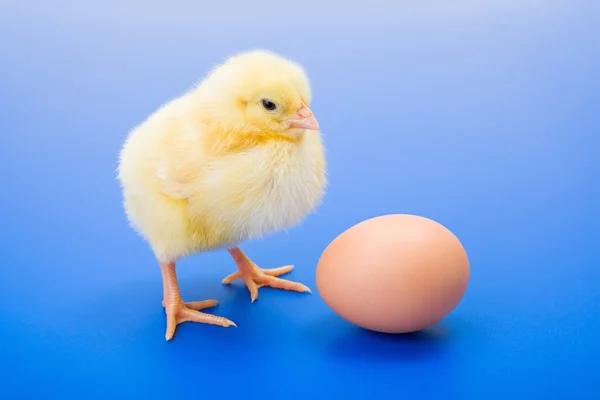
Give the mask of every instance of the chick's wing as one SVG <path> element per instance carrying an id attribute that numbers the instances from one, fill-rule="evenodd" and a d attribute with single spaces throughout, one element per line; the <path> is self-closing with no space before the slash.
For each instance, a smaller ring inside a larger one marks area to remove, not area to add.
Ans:
<path id="1" fill-rule="evenodd" d="M 156 174 L 161 192 L 165 195 L 177 199 L 188 199 L 193 195 L 197 188 L 202 171 L 206 164 L 206 157 L 203 144 L 204 138 L 203 126 L 179 120 L 170 120 L 166 126 L 167 131 L 160 142 L 158 152 Z"/>

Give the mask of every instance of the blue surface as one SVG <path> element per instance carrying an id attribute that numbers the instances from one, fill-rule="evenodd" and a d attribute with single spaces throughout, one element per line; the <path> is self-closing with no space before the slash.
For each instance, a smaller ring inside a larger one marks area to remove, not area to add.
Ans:
<path id="1" fill-rule="evenodd" d="M 256 4 L 201 7 L 199 2 L 127 2 L 7 1 L 0 4 L 0 129 L 2 208 L 0 291 L 0 397 L 29 399 L 76 395 L 86 398 L 268 398 L 405 398 L 408 394 L 444 398 L 599 398 L 600 320 L 599 224 L 600 80 L 600 23 L 598 1 L 503 1 L 381 5 L 323 4 L 312 0 L 260 7 Z M 245 286 L 223 287 L 219 281 L 236 268 L 226 253 L 210 253 L 185 259 L 178 268 L 183 295 L 188 300 L 215 298 L 222 302 L 214 311 L 237 322 L 238 330 L 184 323 L 171 343 L 165 343 L 160 274 L 148 247 L 126 224 L 115 174 L 118 151 L 129 130 L 165 101 L 185 91 L 213 65 L 227 55 L 252 47 L 272 48 L 301 62 L 310 74 L 316 98 L 314 108 L 325 134 L 331 186 L 320 212 L 295 229 L 244 245 L 244 249 L 261 266 L 297 265 L 290 277 L 315 288 L 315 264 L 322 250 L 339 232 L 364 219 L 384 213 L 413 213 L 433 218 L 450 228 L 463 242 L 472 263 L 472 278 L 464 300 L 449 317 L 426 333 L 396 337 L 370 333 L 349 325 L 328 309 L 316 291 L 312 296 L 261 289 L 258 302 L 251 304 Z"/>

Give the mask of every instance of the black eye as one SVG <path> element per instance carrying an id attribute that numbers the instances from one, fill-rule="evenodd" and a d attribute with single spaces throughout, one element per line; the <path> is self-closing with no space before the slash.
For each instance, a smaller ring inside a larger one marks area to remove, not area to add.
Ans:
<path id="1" fill-rule="evenodd" d="M 266 110 L 271 111 L 275 110 L 277 107 L 275 103 L 267 99 L 262 99 L 261 102 L 261 104 Z"/>

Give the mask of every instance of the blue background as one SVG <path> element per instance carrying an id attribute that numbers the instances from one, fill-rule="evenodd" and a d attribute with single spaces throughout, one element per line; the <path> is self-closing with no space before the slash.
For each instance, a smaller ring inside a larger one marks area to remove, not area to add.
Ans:
<path id="1" fill-rule="evenodd" d="M 1 151 L 0 314 L 1 391 L 3 399 L 78 395 L 87 398 L 142 396 L 149 398 L 329 398 L 402 398 L 412 395 L 464 398 L 599 398 L 600 316 L 599 227 L 600 77 L 600 8 L 596 1 L 487 1 L 365 3 L 311 1 L 200 5 L 206 2 L 26 1 L 3 1 L 0 7 L 0 147 Z M 272 49 L 303 63 L 311 78 L 315 95 L 314 109 L 325 135 L 331 185 L 321 210 L 297 228 L 242 246 L 265 269 L 291 263 L 297 267 L 289 277 L 307 284 L 316 291 L 310 296 L 261 288 L 259 300 L 251 305 L 246 287 L 219 283 L 236 268 L 226 253 L 217 252 L 186 258 L 178 270 L 185 300 L 218 299 L 222 303 L 213 311 L 238 323 L 238 330 L 194 324 L 181 325 L 173 342 L 165 343 L 160 272 L 147 246 L 126 224 L 115 174 L 118 151 L 129 130 L 163 103 L 185 91 L 215 63 L 234 52 L 256 47 Z M 325 305 L 315 289 L 315 265 L 326 244 L 352 224 L 383 213 L 413 213 L 433 218 L 451 229 L 463 243 L 473 264 L 470 284 L 462 303 L 442 323 L 421 334 L 390 336 L 366 332 L 341 320 Z"/>

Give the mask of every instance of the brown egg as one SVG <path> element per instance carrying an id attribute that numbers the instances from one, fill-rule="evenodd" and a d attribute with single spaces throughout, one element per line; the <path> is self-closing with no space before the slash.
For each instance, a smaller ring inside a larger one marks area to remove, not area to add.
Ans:
<path id="1" fill-rule="evenodd" d="M 469 278 L 469 262 L 465 250 L 455 235 L 442 225 L 427 218 L 411 215 L 386 215 L 364 221 L 348 229 L 332 241 L 324 251 L 318 263 L 316 275 L 317 288 L 324 301 L 341 317 L 357 325 L 370 330 L 389 333 L 403 333 L 417 331 L 436 323 L 448 315 L 460 302 L 466 290 Z"/>

